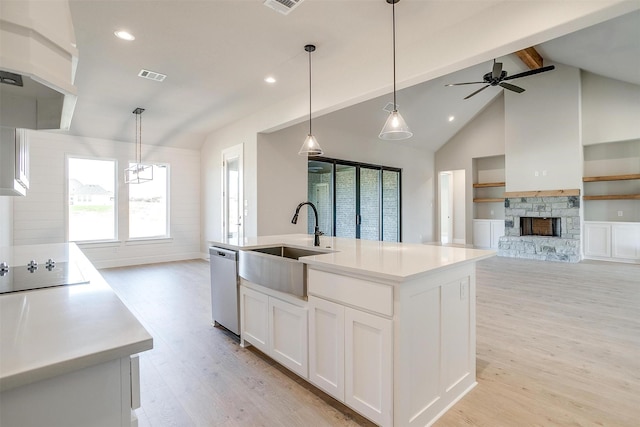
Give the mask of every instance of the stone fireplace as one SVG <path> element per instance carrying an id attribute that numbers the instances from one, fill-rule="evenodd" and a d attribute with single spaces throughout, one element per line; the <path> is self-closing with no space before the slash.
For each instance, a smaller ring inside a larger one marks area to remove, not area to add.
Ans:
<path id="1" fill-rule="evenodd" d="M 498 256 L 524 258 L 549 261 L 580 262 L 580 205 L 579 190 L 558 190 L 556 191 L 513 193 L 505 193 L 505 235 L 499 239 Z"/>

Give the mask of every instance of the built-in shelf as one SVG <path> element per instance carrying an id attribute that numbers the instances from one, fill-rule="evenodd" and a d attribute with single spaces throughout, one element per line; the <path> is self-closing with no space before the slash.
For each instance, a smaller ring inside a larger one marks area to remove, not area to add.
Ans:
<path id="1" fill-rule="evenodd" d="M 583 182 L 596 182 L 613 181 L 636 180 L 640 180 L 640 174 L 625 174 L 621 175 L 595 176 L 583 177 Z M 606 195 L 587 195 L 583 196 L 583 200 L 640 200 L 640 194 L 610 194 Z"/>
<path id="2" fill-rule="evenodd" d="M 474 198 L 473 201 L 475 203 L 479 203 L 498 202 L 504 202 L 505 199 L 503 198 Z"/>
<path id="3" fill-rule="evenodd" d="M 504 182 L 494 182 L 492 183 L 475 183 L 473 184 L 473 188 L 479 188 L 498 187 L 503 187 L 507 184 Z"/>
<path id="4" fill-rule="evenodd" d="M 626 175 L 621 175 L 599 176 L 583 177 L 583 182 L 591 182 L 610 181 L 633 180 L 640 180 L 640 174 L 624 174 Z M 584 197 L 587 199 L 587 196 Z"/>
<path id="5" fill-rule="evenodd" d="M 640 200 L 640 194 L 627 194 L 623 195 L 599 195 L 583 196 L 583 200 Z"/>

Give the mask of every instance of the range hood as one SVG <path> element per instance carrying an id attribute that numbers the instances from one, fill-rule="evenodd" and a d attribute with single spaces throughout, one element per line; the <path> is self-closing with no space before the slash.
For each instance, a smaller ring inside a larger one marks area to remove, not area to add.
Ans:
<path id="1" fill-rule="evenodd" d="M 75 43 L 75 35 L 68 1 L 43 1 L 16 0 L 0 2 L 0 93 L 0 126 L 31 129 L 69 129 L 77 98 L 77 90 L 74 84 L 78 55 Z"/>

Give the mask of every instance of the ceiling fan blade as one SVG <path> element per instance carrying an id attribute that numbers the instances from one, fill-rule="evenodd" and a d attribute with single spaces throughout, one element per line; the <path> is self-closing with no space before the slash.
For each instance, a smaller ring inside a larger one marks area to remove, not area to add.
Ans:
<path id="1" fill-rule="evenodd" d="M 525 91 L 526 90 L 522 88 L 508 83 L 507 83 L 502 82 L 498 85 L 506 89 L 519 93 L 521 93 Z"/>
<path id="2" fill-rule="evenodd" d="M 547 66 L 527 71 L 510 76 L 504 78 L 503 80 L 509 80 L 532 75 L 537 74 L 555 69 L 555 66 L 551 65 L 552 66 Z"/>
<path id="3" fill-rule="evenodd" d="M 468 99 L 473 96 L 477 94 L 485 89 L 491 85 L 487 85 L 474 92 L 464 98 L 465 100 Z"/>
<path id="4" fill-rule="evenodd" d="M 447 87 L 452 86 L 464 85 L 475 84 L 483 84 L 487 82 L 482 81 L 480 82 L 472 82 L 458 83 L 448 84 L 444 85 Z"/>
<path id="5" fill-rule="evenodd" d="M 495 58 L 494 61 L 492 72 L 492 78 L 495 79 L 499 78 L 501 76 L 502 70 L 502 63 L 495 62 Z"/>

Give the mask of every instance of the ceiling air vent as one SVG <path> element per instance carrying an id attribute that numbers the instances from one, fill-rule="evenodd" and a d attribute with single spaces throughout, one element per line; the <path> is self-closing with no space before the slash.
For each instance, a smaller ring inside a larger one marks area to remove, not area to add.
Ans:
<path id="1" fill-rule="evenodd" d="M 263 4 L 268 7 L 284 15 L 288 14 L 300 4 L 304 0 L 265 0 Z"/>
<path id="2" fill-rule="evenodd" d="M 139 72 L 138 76 L 144 78 L 160 82 L 164 81 L 164 80 L 167 76 L 163 74 L 148 70 L 143 69 Z"/>

